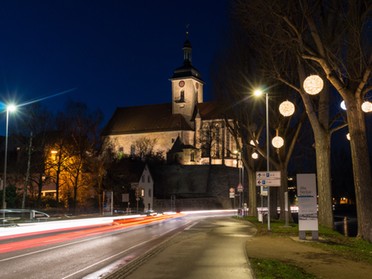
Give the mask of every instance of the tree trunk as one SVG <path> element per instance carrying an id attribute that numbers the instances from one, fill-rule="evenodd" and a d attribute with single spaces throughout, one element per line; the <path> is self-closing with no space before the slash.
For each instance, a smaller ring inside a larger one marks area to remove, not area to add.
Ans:
<path id="1" fill-rule="evenodd" d="M 318 204 L 319 208 L 318 213 L 319 223 L 324 226 L 333 229 L 333 217 L 332 198 L 330 160 L 330 149 L 330 134 L 319 131 L 314 131 L 315 137 L 316 159 L 317 173 L 318 195 Z"/>
<path id="2" fill-rule="evenodd" d="M 364 114 L 362 110 L 356 108 L 361 106 L 361 99 L 354 102 L 348 102 L 348 107 L 347 112 L 349 128 L 350 138 L 351 153 L 353 165 L 354 183 L 357 207 L 358 229 L 358 236 L 368 241 L 372 242 L 372 182 L 366 133 Z"/>
<path id="3" fill-rule="evenodd" d="M 257 198 L 256 194 L 257 190 L 256 183 L 256 176 L 255 172 L 247 168 L 248 180 L 248 202 L 249 212 L 249 216 L 257 216 Z"/>

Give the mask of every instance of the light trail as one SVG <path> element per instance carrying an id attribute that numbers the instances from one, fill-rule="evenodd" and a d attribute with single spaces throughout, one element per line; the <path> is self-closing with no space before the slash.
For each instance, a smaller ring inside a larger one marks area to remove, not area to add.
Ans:
<path id="1" fill-rule="evenodd" d="M 167 219 L 180 217 L 184 214 L 176 214 L 172 215 L 167 215 L 149 216 L 137 218 L 128 218 L 115 220 L 109 224 L 101 225 L 80 226 L 61 229 L 60 230 L 54 229 L 52 232 L 60 233 L 58 235 L 48 236 L 42 236 L 46 233 L 50 233 L 50 230 L 40 232 L 20 234 L 16 236 L 13 235 L 0 237 L 0 240 L 8 240 L 10 239 L 15 240 L 10 243 L 0 244 L 0 253 L 14 252 L 15 251 L 38 247 L 59 243 L 76 239 L 90 237 L 108 232 L 111 232 L 137 226 L 153 223 L 160 222 Z M 26 237 L 29 236 L 41 236 L 36 238 L 18 241 L 15 239 L 22 237 Z M 71 232 L 72 229 L 76 230 Z"/>

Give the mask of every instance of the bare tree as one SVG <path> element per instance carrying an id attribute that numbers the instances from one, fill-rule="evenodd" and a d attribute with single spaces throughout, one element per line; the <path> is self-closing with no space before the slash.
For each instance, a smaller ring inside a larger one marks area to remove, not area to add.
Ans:
<path id="1" fill-rule="evenodd" d="M 372 185 L 371 171 L 369 159 L 364 116 L 361 107 L 365 95 L 371 88 L 371 66 L 372 60 L 371 41 L 368 37 L 368 26 L 371 22 L 371 16 L 372 6 L 370 1 L 310 1 L 306 0 L 287 2 L 277 0 L 269 1 L 255 1 L 235 0 L 235 11 L 245 29 L 251 34 L 252 44 L 260 55 L 263 68 L 268 76 L 287 85 L 301 95 L 314 132 L 317 162 L 319 195 L 319 218 L 321 223 L 329 227 L 333 226 L 331 197 L 330 160 L 330 139 L 332 132 L 329 116 L 329 94 L 327 90 L 318 97 L 317 106 L 314 106 L 314 100 L 304 93 L 302 85 L 304 78 L 310 73 L 318 73 L 328 81 L 329 90 L 336 90 L 345 101 L 347 108 L 347 117 L 350 134 L 358 219 L 358 235 L 372 242 L 372 206 L 369 202 L 372 198 Z"/>
<path id="2" fill-rule="evenodd" d="M 37 192 L 37 200 L 36 207 L 40 206 L 41 202 L 41 195 L 43 183 L 43 177 L 46 171 L 45 158 L 44 153 L 47 142 L 47 132 L 51 130 L 54 123 L 54 119 L 52 113 L 38 103 L 35 103 L 21 108 L 24 115 L 18 122 L 18 130 L 21 132 L 17 134 L 20 142 L 23 142 L 23 149 L 26 156 L 22 161 L 27 162 L 25 169 L 25 178 L 22 201 L 22 208 L 26 207 L 27 196 L 28 192 L 33 194 L 34 190 L 32 187 L 34 181 L 38 185 Z"/>

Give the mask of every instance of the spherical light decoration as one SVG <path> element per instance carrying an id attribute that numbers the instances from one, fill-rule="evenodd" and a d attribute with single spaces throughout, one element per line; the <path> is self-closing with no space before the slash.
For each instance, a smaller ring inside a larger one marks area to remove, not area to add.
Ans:
<path id="1" fill-rule="evenodd" d="M 283 138 L 279 136 L 275 136 L 272 140 L 272 145 L 276 148 L 281 148 L 284 144 L 284 140 Z"/>
<path id="2" fill-rule="evenodd" d="M 259 144 L 258 140 L 253 141 L 255 140 L 251 140 L 250 143 L 250 145 L 255 146 Z"/>
<path id="3" fill-rule="evenodd" d="M 340 106 L 343 110 L 347 110 L 346 105 L 344 99 L 340 104 Z"/>
<path id="4" fill-rule="evenodd" d="M 346 137 L 350 142 L 350 133 L 347 133 Z"/>
<path id="5" fill-rule="evenodd" d="M 293 103 L 287 100 L 283 102 L 279 105 L 279 111 L 284 117 L 288 117 L 292 115 L 295 111 L 295 107 Z"/>
<path id="6" fill-rule="evenodd" d="M 323 90 L 324 83 L 322 79 L 322 78 L 317 75 L 310 75 L 304 80 L 303 85 L 305 92 L 311 95 L 315 95 L 321 92 L 322 88 Z"/>
<path id="7" fill-rule="evenodd" d="M 364 101 L 361 107 L 364 112 L 369 113 L 367 112 L 372 112 L 372 102 L 368 101 Z"/>
<path id="8" fill-rule="evenodd" d="M 258 160 L 258 153 L 254 152 L 253 152 L 251 156 L 252 158 L 256 160 L 257 158 Z"/>

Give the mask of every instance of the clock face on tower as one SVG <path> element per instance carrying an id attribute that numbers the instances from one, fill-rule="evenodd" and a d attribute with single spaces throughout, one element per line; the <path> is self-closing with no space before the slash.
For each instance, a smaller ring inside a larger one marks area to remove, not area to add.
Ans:
<path id="1" fill-rule="evenodd" d="M 186 84 L 185 83 L 182 79 L 179 83 L 179 86 L 182 87 Z"/>

